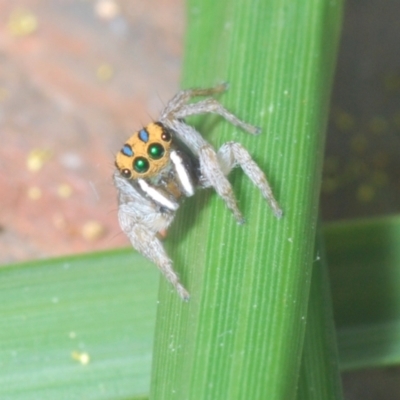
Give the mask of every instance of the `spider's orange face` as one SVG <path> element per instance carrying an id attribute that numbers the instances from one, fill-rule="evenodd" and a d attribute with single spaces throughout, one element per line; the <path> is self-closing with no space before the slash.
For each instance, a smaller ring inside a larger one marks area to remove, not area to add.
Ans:
<path id="1" fill-rule="evenodd" d="M 168 130 L 160 123 L 156 122 L 148 125 L 139 131 L 134 133 L 126 142 L 116 157 L 116 166 L 123 176 L 128 179 L 150 178 L 158 175 L 169 163 L 171 142 L 171 136 Z"/>

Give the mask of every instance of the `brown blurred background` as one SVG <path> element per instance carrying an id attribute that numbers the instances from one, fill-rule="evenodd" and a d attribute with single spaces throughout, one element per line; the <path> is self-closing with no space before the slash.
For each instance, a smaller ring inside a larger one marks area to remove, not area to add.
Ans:
<path id="1" fill-rule="evenodd" d="M 111 182 L 114 155 L 131 132 L 157 116 L 162 106 L 178 90 L 185 16 L 183 0 L 118 1 L 114 0 L 22 0 L 14 1 L 0 0 L 0 179 L 0 260 L 2 264 L 36 258 L 78 253 L 127 245 L 127 240 L 120 232 L 116 220 L 116 196 Z M 400 52 L 397 45 L 400 39 L 399 6 L 397 0 L 350 0 L 347 5 L 341 48 L 332 101 L 321 202 L 324 221 L 400 212 Z"/>
<path id="2" fill-rule="evenodd" d="M 325 221 L 342 218 L 346 219 L 396 213 L 400 213 L 400 48 L 400 2 L 396 0 L 348 0 L 346 4 L 343 30 L 331 105 L 321 202 L 322 214 Z"/>
<path id="3" fill-rule="evenodd" d="M 112 0 L 88 1 L 0 0 L 0 263 L 7 263 L 36 258 L 78 253 L 127 245 L 127 239 L 120 233 L 116 217 L 116 195 L 111 179 L 114 167 L 114 156 L 130 133 L 157 116 L 163 105 L 178 90 L 184 22 L 183 2 L 174 0 L 117 2 Z"/>
<path id="4" fill-rule="evenodd" d="M 120 233 L 116 216 L 116 196 L 111 179 L 114 155 L 131 132 L 157 116 L 162 107 L 178 89 L 181 64 L 185 16 L 183 0 L 50 0 L 0 0 L 0 264 L 126 246 L 128 240 Z M 328 130 L 327 150 L 321 199 L 321 207 L 324 221 L 400 212 L 400 50 L 400 3 L 396 0 L 348 0 Z M 396 369 L 344 374 L 347 400 L 400 399 L 400 378 Z"/>

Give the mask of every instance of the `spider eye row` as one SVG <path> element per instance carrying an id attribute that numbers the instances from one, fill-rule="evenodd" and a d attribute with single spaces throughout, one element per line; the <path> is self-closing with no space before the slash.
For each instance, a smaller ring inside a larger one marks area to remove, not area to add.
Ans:
<path id="1" fill-rule="evenodd" d="M 158 160 L 162 158 L 163 157 L 165 153 L 165 149 L 164 148 L 161 144 L 157 143 L 153 143 L 148 147 L 147 151 L 148 157 L 154 160 Z M 130 145 L 126 144 L 122 147 L 121 153 L 129 157 L 133 157 L 134 153 Z M 136 159 L 143 159 L 143 157 L 139 157 Z"/>
<path id="2" fill-rule="evenodd" d="M 150 163 L 148 159 L 144 157 L 136 157 L 133 159 L 132 166 L 137 173 L 142 174 L 146 173 L 150 167 Z M 158 160 L 162 158 L 165 153 L 165 150 L 163 146 L 157 143 L 150 145 L 147 152 L 150 159 L 154 160 Z M 127 178 L 131 178 L 131 172 L 128 168 L 121 171 L 123 176 Z M 131 154 L 133 155 L 133 151 Z"/>
<path id="3" fill-rule="evenodd" d="M 166 147 L 162 144 L 158 142 L 154 142 L 147 145 L 144 155 L 141 150 L 135 157 L 135 152 L 133 148 L 136 144 L 125 143 L 120 152 L 120 153 L 125 156 L 133 159 L 131 168 L 125 168 L 120 170 L 122 175 L 126 178 L 131 178 L 133 171 L 139 174 L 144 174 L 149 171 L 151 165 L 151 161 L 157 161 L 162 159 L 168 150 L 169 147 L 167 143 L 171 141 L 171 135 L 167 130 L 156 123 L 155 125 L 162 128 L 161 134 L 160 136 L 162 141 L 166 142 Z M 151 139 L 148 130 L 144 128 L 138 132 L 136 138 L 140 141 L 138 142 L 146 143 Z"/>

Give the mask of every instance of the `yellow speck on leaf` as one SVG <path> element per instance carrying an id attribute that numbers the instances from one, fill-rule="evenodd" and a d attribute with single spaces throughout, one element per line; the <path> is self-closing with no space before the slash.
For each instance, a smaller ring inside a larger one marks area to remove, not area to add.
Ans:
<path id="1" fill-rule="evenodd" d="M 90 360 L 90 358 L 89 354 L 85 352 L 74 351 L 71 353 L 71 357 L 75 360 L 79 362 L 80 364 L 85 365 L 89 364 Z"/>

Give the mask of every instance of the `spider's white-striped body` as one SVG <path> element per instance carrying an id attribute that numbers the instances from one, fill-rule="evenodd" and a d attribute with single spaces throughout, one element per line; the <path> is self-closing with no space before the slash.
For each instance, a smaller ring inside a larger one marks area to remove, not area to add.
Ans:
<path id="1" fill-rule="evenodd" d="M 242 145 L 236 142 L 228 142 L 222 145 L 218 152 L 191 126 L 185 123 L 184 118 L 193 115 L 208 113 L 217 113 L 233 124 L 252 134 L 259 134 L 259 129 L 238 119 L 213 98 L 207 98 L 196 103 L 187 103 L 192 97 L 212 95 L 226 90 L 225 84 L 209 89 L 190 89 L 179 92 L 167 105 L 161 114 L 159 121 L 148 125 L 132 135 L 117 155 L 116 160 L 117 170 L 114 175 L 114 183 L 118 190 L 119 210 L 118 215 L 121 228 L 129 238 L 134 248 L 155 263 L 168 280 L 172 283 L 181 297 L 187 301 L 189 294 L 182 285 L 162 244 L 158 237 L 160 233 L 165 232 L 173 220 L 176 212 L 184 198 L 192 196 L 197 188 L 213 187 L 240 223 L 245 222 L 239 210 L 230 184 L 226 177 L 235 166 L 240 166 L 251 180 L 258 187 L 278 218 L 282 216 L 282 212 L 273 195 L 265 175 Z"/>

